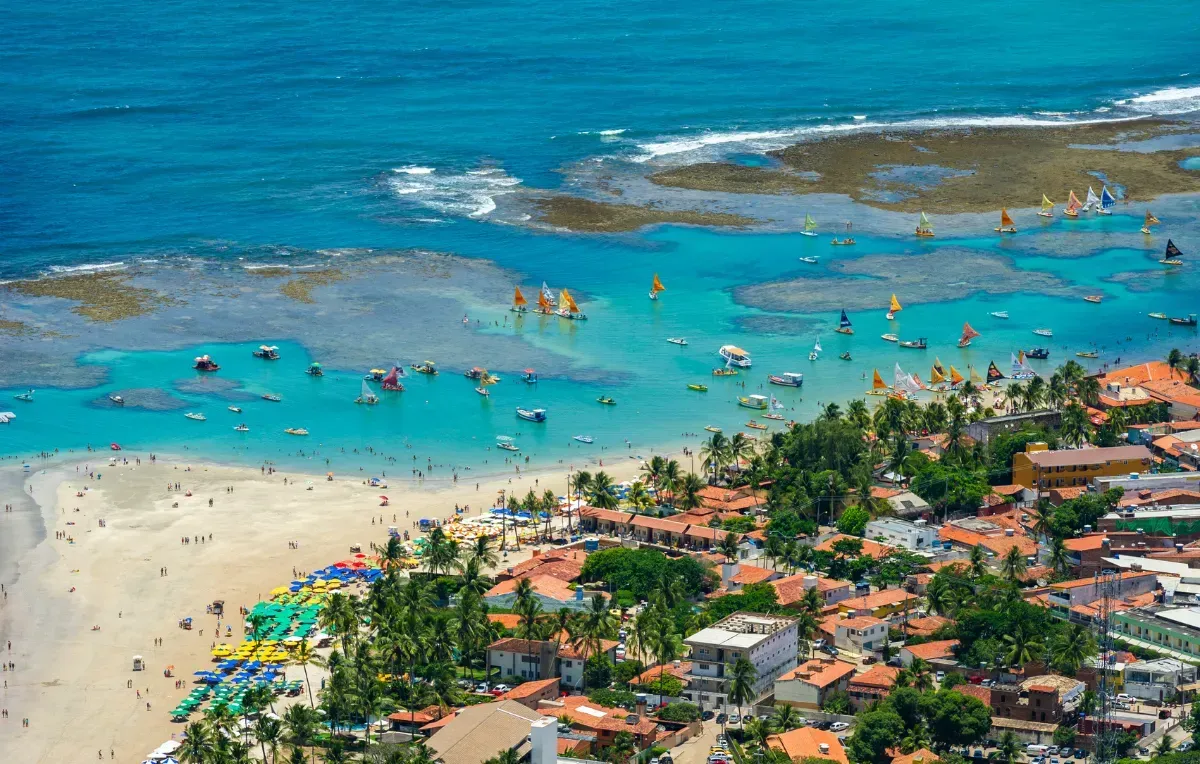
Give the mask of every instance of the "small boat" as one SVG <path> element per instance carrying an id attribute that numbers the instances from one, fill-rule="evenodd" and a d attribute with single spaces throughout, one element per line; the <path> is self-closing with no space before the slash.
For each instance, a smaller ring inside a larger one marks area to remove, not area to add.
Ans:
<path id="1" fill-rule="evenodd" d="M 229 405 L 228 410 L 235 413 L 242 413 L 242 409 L 240 407 L 234 406 L 230 406 Z"/>
<path id="2" fill-rule="evenodd" d="M 752 362 L 748 352 L 734 345 L 724 345 L 719 350 L 720 357 L 726 361 L 727 365 L 736 366 L 742 368 L 751 368 Z"/>
<path id="3" fill-rule="evenodd" d="M 649 294 L 649 299 L 654 300 L 658 300 L 658 294 L 663 291 L 667 290 L 660 280 L 656 272 L 653 277 L 652 285 Z"/>
<path id="4" fill-rule="evenodd" d="M 926 338 L 922 337 L 914 341 L 901 341 L 898 343 L 900 347 L 912 349 L 927 349 L 927 342 Z"/>
<path id="5" fill-rule="evenodd" d="M 303 436 L 307 436 L 309 433 L 307 429 L 303 428 L 286 428 L 284 432 L 290 435 Z"/>
<path id="6" fill-rule="evenodd" d="M 603 395 L 597 398 L 597 402 L 606 405 L 615 405 L 616 401 L 612 397 Z"/>
<path id="7" fill-rule="evenodd" d="M 206 417 L 203 413 L 189 412 L 185 414 L 185 417 L 197 421 L 206 421 Z"/>
<path id="8" fill-rule="evenodd" d="M 1021 350 L 1018 356 L 1010 352 L 1011 366 L 1011 370 L 1010 377 L 1015 380 L 1026 380 L 1031 379 L 1037 376 L 1036 372 L 1026 363 L 1026 358 L 1025 351 Z"/>
<path id="9" fill-rule="evenodd" d="M 889 342 L 899 342 L 898 335 L 893 333 L 886 333 L 881 335 L 882 339 Z"/>
<path id="10" fill-rule="evenodd" d="M 14 395 L 14 399 L 26 402 L 33 402 L 35 390 L 30 388 L 27 392 Z"/>
<path id="11" fill-rule="evenodd" d="M 111 443 L 110 444 L 110 449 L 114 451 L 122 451 L 122 447 L 117 443 L 113 442 Z"/>
<path id="12" fill-rule="evenodd" d="M 523 381 L 529 384 L 535 384 L 539 381 L 535 370 L 531 368 L 524 369 L 524 374 Z"/>
<path id="13" fill-rule="evenodd" d="M 963 377 L 952 364 L 949 369 L 950 373 L 949 380 L 951 387 L 956 387 L 964 381 Z"/>
<path id="14" fill-rule="evenodd" d="M 809 361 L 815 361 L 819 359 L 819 355 L 822 351 L 822 348 L 820 344 L 819 337 L 815 342 L 815 344 L 809 355 Z"/>
<path id="15" fill-rule="evenodd" d="M 934 237 L 934 232 L 931 224 L 926 214 L 922 211 L 920 215 L 919 221 L 914 234 L 919 237 Z"/>
<path id="16" fill-rule="evenodd" d="M 1001 233 L 1016 233 L 1017 231 L 1014 222 L 1007 212 L 1006 208 L 1002 208 L 1000 226 L 995 228 L 994 231 Z"/>
<path id="17" fill-rule="evenodd" d="M 804 257 L 800 257 L 799 260 L 806 263 L 811 264 L 818 264 L 818 258 L 811 256 L 806 256 Z"/>
<path id="18" fill-rule="evenodd" d="M 1143 227 L 1140 229 L 1143 234 L 1151 234 L 1150 226 L 1161 223 L 1148 209 L 1145 214 L 1144 223 Z"/>
<path id="19" fill-rule="evenodd" d="M 1169 317 L 1164 313 L 1158 312 L 1153 312 L 1148 314 L 1149 317 L 1160 320 L 1165 320 Z"/>
<path id="20" fill-rule="evenodd" d="M 573 437 L 573 440 L 583 443 L 587 444 L 591 444 L 595 441 L 591 436 L 583 435 L 577 435 Z"/>
<path id="21" fill-rule="evenodd" d="M 961 348 L 967 347 L 971 344 L 971 340 L 981 335 L 969 325 L 969 323 L 965 322 L 963 328 L 962 334 L 957 346 Z"/>
<path id="22" fill-rule="evenodd" d="M 548 297 L 545 291 L 545 284 L 543 284 L 543 291 L 540 291 L 538 295 L 537 306 L 534 310 L 534 312 L 545 315 L 553 315 L 555 302 L 554 300 Z"/>
<path id="23" fill-rule="evenodd" d="M 516 412 L 519 418 L 535 422 L 545 422 L 547 418 L 547 412 L 543 409 L 528 409 L 517 407 Z"/>
<path id="24" fill-rule="evenodd" d="M 725 367 L 723 368 L 716 368 L 712 370 L 712 375 L 720 377 L 729 376 L 737 376 L 739 372 L 735 369 Z"/>
<path id="25" fill-rule="evenodd" d="M 993 317 L 1006 320 L 1010 318 L 1008 311 L 993 311 L 988 314 Z"/>
<path id="26" fill-rule="evenodd" d="M 669 343 L 681 346 L 686 346 L 689 344 L 685 338 L 668 338 L 667 340 Z"/>
<path id="27" fill-rule="evenodd" d="M 497 436 L 496 440 L 498 448 L 505 450 L 514 452 L 519 451 L 519 447 L 515 444 L 514 439 L 508 436 Z"/>
<path id="28" fill-rule="evenodd" d="M 687 384 L 687 389 L 695 391 L 704 392 L 708 391 L 707 385 L 701 384 Z"/>
<path id="29" fill-rule="evenodd" d="M 804 228 L 800 233 L 806 236 L 813 237 L 817 236 L 816 229 L 817 223 L 810 215 L 806 213 Z"/>
<path id="30" fill-rule="evenodd" d="M 1046 337 L 1053 337 L 1053 331 L 1048 328 L 1038 328 L 1033 330 L 1033 334 Z"/>
<path id="31" fill-rule="evenodd" d="M 746 408 L 758 410 L 768 410 L 768 399 L 764 396 L 757 394 L 752 395 L 743 397 L 738 396 L 738 405 Z"/>
<path id="32" fill-rule="evenodd" d="M 374 405 L 379 404 L 379 398 L 368 385 L 366 380 L 362 380 L 360 396 L 353 401 L 357 404 Z"/>
<path id="33" fill-rule="evenodd" d="M 987 383 L 991 385 L 996 384 L 1001 380 L 1006 379 L 1005 375 L 1002 374 L 993 360 L 989 365 L 987 372 Z"/>
<path id="34" fill-rule="evenodd" d="M 277 394 L 267 393 L 261 396 L 262 399 L 267 401 L 274 402 L 280 402 L 282 397 Z"/>
<path id="35" fill-rule="evenodd" d="M 1030 359 L 1045 360 L 1049 358 L 1049 349 L 1038 347 L 1025 351 L 1026 357 Z"/>
<path id="36" fill-rule="evenodd" d="M 1100 199 L 1100 205 L 1096 210 L 1097 213 L 1103 215 L 1112 215 L 1111 209 L 1115 204 L 1115 199 L 1105 184 L 1102 188 Z"/>
<path id="37" fill-rule="evenodd" d="M 250 428 L 245 424 L 243 423 L 238 425 L 233 428 L 235 431 L 242 432 L 248 432 Z"/>
<path id="38" fill-rule="evenodd" d="M 208 355 L 202 355 L 194 359 L 194 369 L 199 371 L 210 372 L 219 370 L 219 365 Z"/>
<path id="39" fill-rule="evenodd" d="M 890 388 L 886 385 L 877 369 L 875 369 L 873 373 L 873 378 L 872 389 L 866 392 L 869 395 L 886 395 L 890 393 Z"/>
<path id="40" fill-rule="evenodd" d="M 1086 201 L 1080 211 L 1087 211 L 1092 209 L 1099 211 L 1101 204 L 1101 200 L 1095 193 L 1093 189 L 1089 185 L 1087 192 Z"/>
<path id="41" fill-rule="evenodd" d="M 841 360 L 848 361 L 852 360 L 851 352 L 847 351 L 840 354 L 839 357 Z"/>
<path id="42" fill-rule="evenodd" d="M 780 375 L 768 375 L 768 383 L 780 386 L 797 387 L 802 387 L 804 375 L 801 373 L 786 372 Z"/>
<path id="43" fill-rule="evenodd" d="M 1043 197 L 1040 210 L 1037 214 L 1042 217 L 1049 218 L 1053 217 L 1053 211 L 1054 203 L 1049 200 L 1047 196 L 1043 193 Z"/>
<path id="44" fill-rule="evenodd" d="M 587 320 L 587 316 L 580 310 L 568 291 L 565 288 L 561 291 L 559 300 L 562 307 L 553 312 L 558 316 L 572 320 Z"/>
<path id="45" fill-rule="evenodd" d="M 490 397 L 490 391 L 486 387 L 478 386 L 473 389 L 480 395 L 486 397 Z"/>
<path id="46" fill-rule="evenodd" d="M 521 292 L 518 285 L 514 289 L 513 303 L 509 310 L 513 312 L 520 313 L 527 312 L 528 308 L 526 299 Z"/>
<path id="47" fill-rule="evenodd" d="M 434 362 L 429 360 L 425 360 L 420 364 L 410 364 L 410 366 L 415 372 L 428 375 L 434 376 L 438 375 L 438 371 Z"/>
<path id="48" fill-rule="evenodd" d="M 1183 266 L 1182 253 L 1170 238 L 1165 249 L 1163 258 L 1159 260 L 1160 264 L 1175 266 Z"/>
<path id="49" fill-rule="evenodd" d="M 1095 304 L 1100 304 L 1102 300 L 1102 295 L 1089 295 L 1082 298 L 1087 302 Z"/>
<path id="50" fill-rule="evenodd" d="M 894 320 L 895 314 L 901 311 L 902 307 L 894 293 L 891 295 L 889 310 L 886 315 L 887 320 Z"/>
<path id="51" fill-rule="evenodd" d="M 488 372 L 480 367 L 474 367 L 464 372 L 464 376 L 470 379 L 479 380 Z"/>
<path id="52" fill-rule="evenodd" d="M 381 382 L 387 372 L 383 369 L 375 368 L 377 369 L 371 369 L 363 378 L 368 381 Z"/>
<path id="53" fill-rule="evenodd" d="M 123 406 L 125 402 L 122 396 L 113 394 L 109 394 L 108 398 L 112 403 L 119 406 Z"/>
<path id="54" fill-rule="evenodd" d="M 1068 217 L 1073 218 L 1077 218 L 1082 205 L 1072 190 L 1069 194 L 1068 202 L 1063 214 Z"/>
<path id="55" fill-rule="evenodd" d="M 1169 322 L 1174 325 L 1180 325 L 1193 327 L 1197 326 L 1197 320 L 1196 315 L 1194 313 L 1185 318 L 1173 317 L 1169 318 Z"/>
<path id="56" fill-rule="evenodd" d="M 714 433 L 722 433 L 722 428 L 715 426 L 705 426 L 703 430 Z"/>
<path id="57" fill-rule="evenodd" d="M 853 245 L 857 243 L 852 237 L 846 237 L 845 239 L 839 240 L 835 237 L 831 241 L 831 245 L 838 246 L 844 246 Z"/>
<path id="58" fill-rule="evenodd" d="M 252 351 L 252 356 L 266 360 L 279 360 L 280 357 L 277 346 L 270 346 L 262 345 L 256 350 Z"/>
<path id="59" fill-rule="evenodd" d="M 1098 352 L 1094 350 L 1087 351 L 1079 351 L 1075 354 L 1077 357 L 1093 359 L 1098 357 Z"/>
<path id="60" fill-rule="evenodd" d="M 313 362 L 305 371 L 305 373 L 311 376 L 323 376 L 324 374 L 322 366 L 319 362 Z"/>
<path id="61" fill-rule="evenodd" d="M 751 420 L 744 425 L 752 429 L 760 430 L 764 430 L 768 429 L 767 425 Z"/>
<path id="62" fill-rule="evenodd" d="M 549 288 L 547 283 L 544 280 L 539 293 L 540 294 L 539 305 L 543 300 L 551 309 L 557 305 L 557 301 L 551 289 Z"/>
<path id="63" fill-rule="evenodd" d="M 844 309 L 843 309 L 840 316 L 839 325 L 835 330 L 835 332 L 848 335 L 852 335 L 854 332 L 850 321 Z"/>
<path id="64" fill-rule="evenodd" d="M 395 362 L 386 376 L 381 379 L 382 387 L 383 391 L 404 391 L 404 387 L 398 380 L 405 375 L 399 362 Z"/>
<path id="65" fill-rule="evenodd" d="M 761 414 L 762 418 L 778 421 L 782 421 L 786 418 L 782 415 L 774 413 Z"/>

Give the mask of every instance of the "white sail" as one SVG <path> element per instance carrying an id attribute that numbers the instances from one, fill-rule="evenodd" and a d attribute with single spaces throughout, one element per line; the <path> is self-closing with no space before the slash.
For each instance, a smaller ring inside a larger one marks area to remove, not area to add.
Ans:
<path id="1" fill-rule="evenodd" d="M 556 304 L 556 298 L 546 282 L 544 280 L 540 291 L 547 302 L 552 305 Z"/>
<path id="2" fill-rule="evenodd" d="M 813 350 L 814 352 L 818 353 L 822 352 L 822 349 L 819 338 L 818 338 L 815 343 Z"/>
<path id="3" fill-rule="evenodd" d="M 1088 189 L 1086 202 L 1082 208 L 1085 211 L 1090 209 L 1094 206 L 1099 209 L 1100 205 L 1100 197 L 1096 195 L 1093 189 L 1089 185 Z"/>
<path id="4" fill-rule="evenodd" d="M 364 379 L 361 384 L 361 397 L 365 400 L 371 397 L 374 397 L 374 394 L 371 389 L 367 384 Z"/>
<path id="5" fill-rule="evenodd" d="M 772 395 L 770 399 L 770 406 L 772 410 L 780 410 L 784 409 L 784 405 L 777 399 Z"/>

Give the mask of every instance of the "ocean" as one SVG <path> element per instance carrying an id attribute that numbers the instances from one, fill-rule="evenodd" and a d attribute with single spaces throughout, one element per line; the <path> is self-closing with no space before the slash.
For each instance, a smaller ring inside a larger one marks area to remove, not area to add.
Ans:
<path id="1" fill-rule="evenodd" d="M 368 326 L 340 313 L 357 296 L 348 288 L 291 323 L 220 325 L 220 310 L 187 311 L 187 322 L 121 321 L 92 336 L 59 306 L 23 305 L 21 310 L 62 312 L 61 357 L 3 391 L 0 407 L 19 416 L 0 430 L 0 455 L 27 456 L 42 449 L 123 446 L 255 463 L 265 459 L 318 470 L 352 463 L 353 450 L 370 444 L 387 455 L 479 472 L 511 469 L 491 446 L 497 435 L 516 436 L 533 466 L 640 454 L 713 424 L 734 432 L 750 417 L 735 397 L 761 391 L 767 373 L 803 372 L 803 390 L 773 388 L 791 419 L 860 393 L 876 367 L 888 381 L 897 362 L 926 379 L 933 358 L 983 372 L 993 359 L 1006 372 L 1010 353 L 1042 343 L 1030 330 L 1053 326 L 1051 366 L 1098 345 L 1101 364 L 1196 346 L 1195 335 L 1146 318 L 1146 312 L 1194 313 L 1197 282 L 1191 272 L 1167 279 L 1139 247 L 1140 206 L 1109 219 L 1082 221 L 1072 234 L 1019 216 L 1022 233 L 1003 242 L 974 234 L 921 242 L 865 224 L 854 252 L 838 252 L 787 230 L 794 222 L 742 233 L 667 226 L 621 235 L 572 234 L 528 225 L 528 190 L 569 188 L 581 178 L 734 155 L 748 158 L 806 137 L 884 125 L 1028 125 L 1187 114 L 1200 108 L 1200 71 L 1192 72 L 1197 28 L 1178 4 L 1094 2 L 1085 11 L 1048 8 L 1044 3 L 728 3 L 412 2 L 399 7 L 354 1 L 330 6 L 81 3 L 70 0 L 48 8 L 11 8 L 0 58 L 0 280 L 118 268 L 154 269 L 164 290 L 184 287 L 192 264 L 238 274 L 248 266 L 328 262 L 329 251 L 435 251 L 495 264 L 501 271 L 435 309 L 446 334 L 428 335 L 408 300 L 376 295 L 359 306 L 376 332 L 361 364 L 332 365 L 320 381 L 301 373 L 309 361 L 330 358 Z M 831 262 L 878 255 L 910 256 L 921 282 L 906 285 L 900 322 L 885 321 L 886 300 L 851 311 L 858 332 L 852 340 L 832 333 L 837 308 L 788 315 L 739 305 L 737 289 L 773 279 L 834 279 Z M 364 370 L 393 360 L 439 360 L 446 372 L 371 410 L 353 405 Z M 577 289 L 591 320 L 575 323 L 506 313 L 513 283 L 536 284 Z M 1168 232 L 1186 252 L 1199 248 L 1196 201 L 1183 196 L 1154 205 Z M 1006 264 L 983 284 L 963 273 L 939 283 L 939 253 L 976 253 Z M 725 343 L 741 344 L 755 355 L 753 371 L 728 380 L 708 375 Z M 190 358 L 203 351 L 220 355 L 229 390 L 191 386 Z M 461 376 L 495 342 L 489 366 L 505 378 L 484 401 Z M 810 208 L 823 223 L 855 214 L 831 201 L 776 200 L 793 220 Z M 929 351 L 901 351 L 877 338 L 886 331 L 929 338 Z M 114 390 L 141 390 L 147 407 L 112 408 L 105 399 Z M 542 405 L 552 412 L 545 426 L 515 420 L 516 405 Z M 285 360 L 267 365 L 249 356 L 260 341 L 282 345 Z M 0 337 L 0 356 L 21 363 L 29 338 Z M 535 389 L 516 379 L 531 357 L 549 371 Z M 243 400 L 251 433 L 234 433 L 229 400 Z M 984 334 L 968 350 L 954 348 L 966 320 Z M 669 288 L 657 303 L 645 298 L 654 271 Z M 39 388 L 33 405 L 11 400 L 26 385 Z M 281 432 L 289 425 L 313 432 L 303 445 Z M 254 399 L 267 390 L 284 396 L 280 405 Z M 581 433 L 597 439 L 590 451 L 570 438 Z M 205 410 L 205 424 L 183 419 L 187 410 Z M 815 340 L 824 342 L 821 361 L 807 360 Z M 686 391 L 688 382 L 708 382 L 708 394 Z M 1103 307 L 1077 298 L 1103 292 Z M 687 336 L 687 349 L 665 342 Z"/>

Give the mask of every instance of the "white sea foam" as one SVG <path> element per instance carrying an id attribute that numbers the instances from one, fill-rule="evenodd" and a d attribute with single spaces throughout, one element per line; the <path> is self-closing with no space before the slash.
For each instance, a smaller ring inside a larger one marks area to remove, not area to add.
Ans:
<path id="1" fill-rule="evenodd" d="M 273 269 L 289 269 L 293 266 L 285 264 L 273 264 L 251 263 L 242 265 L 243 269 L 249 271 L 253 271 Z"/>
<path id="2" fill-rule="evenodd" d="M 1190 87 L 1169 87 L 1116 102 L 1116 104 L 1141 113 L 1159 115 L 1183 114 L 1200 110 L 1200 85 Z"/>
<path id="3" fill-rule="evenodd" d="M 602 130 L 597 134 L 604 136 L 612 136 L 621 135 L 627 131 L 624 129 L 610 129 L 606 130 Z"/>
<path id="4" fill-rule="evenodd" d="M 434 168 L 419 166 L 407 166 L 405 167 L 393 169 L 393 172 L 414 175 L 428 175 L 434 172 Z"/>
<path id="5" fill-rule="evenodd" d="M 107 263 L 85 264 L 74 266 L 50 266 L 49 271 L 56 274 L 75 274 L 95 272 L 118 269 L 125 267 L 125 262 L 109 262 Z"/>
<path id="6" fill-rule="evenodd" d="M 440 213 L 473 217 L 482 217 L 496 209 L 495 197 L 513 192 L 521 180 L 508 175 L 503 169 L 495 167 L 484 167 L 459 174 L 434 171 L 423 174 L 397 172 L 385 180 L 388 186 L 394 194 L 405 198 L 420 206 Z"/>

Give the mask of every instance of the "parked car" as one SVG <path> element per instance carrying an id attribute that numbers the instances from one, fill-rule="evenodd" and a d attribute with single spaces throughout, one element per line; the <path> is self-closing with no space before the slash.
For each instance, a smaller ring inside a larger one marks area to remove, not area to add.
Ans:
<path id="1" fill-rule="evenodd" d="M 830 731 L 835 732 L 840 732 L 849 728 L 849 724 L 845 722 L 835 722 L 830 725 Z"/>
<path id="2" fill-rule="evenodd" d="M 728 723 L 735 725 L 741 723 L 741 718 L 738 713 L 734 713 L 730 715 Z"/>
<path id="3" fill-rule="evenodd" d="M 944 681 L 946 675 L 944 671 L 937 671 L 935 675 L 935 679 L 938 684 Z"/>
<path id="4" fill-rule="evenodd" d="M 902 660 L 898 657 L 891 657 L 886 663 L 887 666 L 899 668 L 902 667 Z"/>
<path id="5" fill-rule="evenodd" d="M 825 645 L 817 649 L 819 649 L 831 656 L 836 656 L 840 653 L 837 648 L 831 645 Z"/>
<path id="6" fill-rule="evenodd" d="M 864 665 L 868 665 L 876 663 L 877 659 L 874 655 L 868 655 L 863 657 L 862 662 Z"/>
<path id="7" fill-rule="evenodd" d="M 701 715 L 702 720 L 706 721 L 711 720 L 715 718 L 715 712 L 711 710 L 704 710 Z"/>
<path id="8" fill-rule="evenodd" d="M 1080 748 L 1076 748 L 1074 752 L 1074 758 L 1078 760 L 1085 760 L 1088 754 L 1086 750 Z"/>
<path id="9" fill-rule="evenodd" d="M 724 712 L 717 714 L 715 721 L 722 724 L 727 722 L 727 716 Z"/>
<path id="10" fill-rule="evenodd" d="M 1047 750 L 1047 753 L 1051 755 L 1055 755 L 1059 753 L 1059 745 L 1050 745 Z"/>
<path id="11" fill-rule="evenodd" d="M 1131 703 L 1136 702 L 1136 698 L 1133 696 L 1126 693 L 1120 693 L 1116 695 L 1115 700 L 1120 702 L 1127 703 Z"/>
<path id="12" fill-rule="evenodd" d="M 482 694 L 486 694 L 488 691 L 488 685 L 485 683 L 481 683 L 476 685 L 474 689 L 475 693 Z"/>
<path id="13" fill-rule="evenodd" d="M 1189 740 L 1182 743 L 1178 748 L 1178 752 L 1183 753 L 1190 751 L 1194 746 L 1194 741 Z"/>

